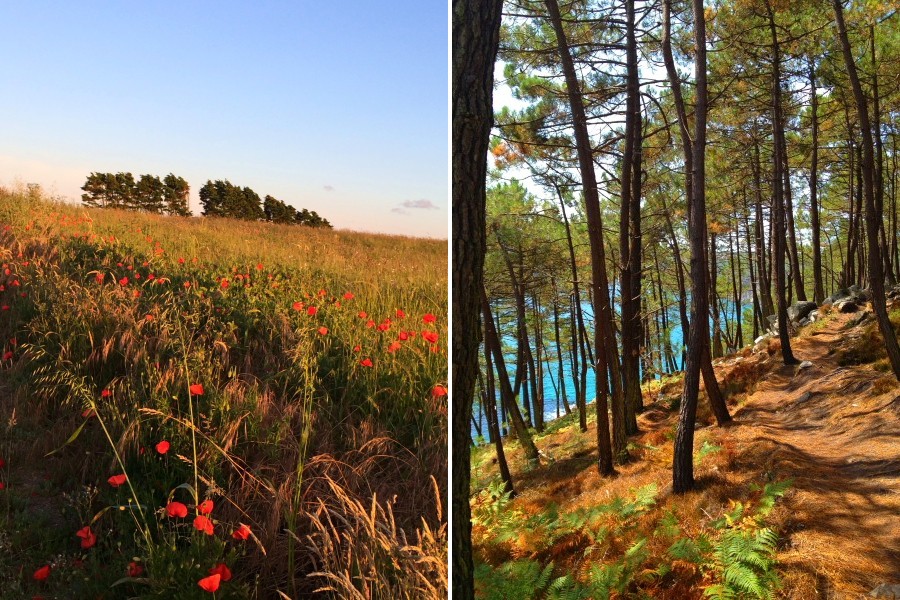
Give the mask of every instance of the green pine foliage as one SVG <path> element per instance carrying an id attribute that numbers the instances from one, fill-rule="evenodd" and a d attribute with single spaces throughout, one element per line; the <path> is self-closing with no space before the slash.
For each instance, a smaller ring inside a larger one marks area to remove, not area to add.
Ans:
<path id="1" fill-rule="evenodd" d="M 190 216 L 190 211 L 188 207 L 189 187 L 187 181 L 170 173 L 162 181 L 158 176 L 147 174 L 141 175 L 137 182 L 132 173 L 120 172 L 115 174 L 92 172 L 87 178 L 85 184 L 81 189 L 85 192 L 82 196 L 82 203 L 91 207 L 135 210 L 159 214 Z"/>

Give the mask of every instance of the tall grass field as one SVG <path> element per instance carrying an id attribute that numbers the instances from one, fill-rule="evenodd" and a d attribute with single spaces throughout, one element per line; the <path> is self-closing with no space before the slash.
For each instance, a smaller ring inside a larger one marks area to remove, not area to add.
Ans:
<path id="1" fill-rule="evenodd" d="M 39 191 L 0 189 L 0 571 L 0 597 L 5 599 L 134 598 L 444 598 L 447 590 L 446 495 L 447 461 L 447 242 L 220 219 L 170 217 L 76 206 L 45 199 Z"/>

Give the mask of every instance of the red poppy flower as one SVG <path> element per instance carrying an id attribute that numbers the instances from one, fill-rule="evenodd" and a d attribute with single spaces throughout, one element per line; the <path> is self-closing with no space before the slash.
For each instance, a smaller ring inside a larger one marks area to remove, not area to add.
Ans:
<path id="1" fill-rule="evenodd" d="M 101 393 L 101 397 L 104 398 L 110 397 L 112 394 L 112 392 L 108 389 L 104 389 Z"/>
<path id="2" fill-rule="evenodd" d="M 304 306 L 303 302 L 298 301 L 293 303 L 292 308 L 296 311 L 300 311 L 302 310 Z"/>
<path id="3" fill-rule="evenodd" d="M 359 345 L 355 345 L 353 349 L 354 352 L 360 352 L 361 350 L 361 346 Z"/>
<path id="4" fill-rule="evenodd" d="M 166 454 L 170 448 L 170 444 L 167 440 L 162 440 L 156 444 L 155 448 L 158 453 L 162 455 Z"/>
<path id="5" fill-rule="evenodd" d="M 97 283 L 102 283 L 104 279 L 104 274 L 102 273 L 97 273 L 95 277 Z"/>
<path id="6" fill-rule="evenodd" d="M 148 273 L 147 279 L 152 281 L 153 280 L 156 278 L 155 274 L 151 273 L 149 275 Z"/>
<path id="7" fill-rule="evenodd" d="M 322 289 L 320 289 L 318 293 L 319 298 L 320 297 L 323 297 L 327 295 L 327 294 L 326 290 Z"/>
<path id="8" fill-rule="evenodd" d="M 91 530 L 89 526 L 87 526 L 75 532 L 77 537 L 81 538 L 81 545 L 80 543 L 82 549 L 88 549 L 94 546 L 96 542 L 96 536 Z"/>
<path id="9" fill-rule="evenodd" d="M 13 353 L 10 351 L 6 351 L 3 356 L 3 361 L 10 360 L 13 358 Z"/>
<path id="10" fill-rule="evenodd" d="M 387 331 L 390 327 L 390 323 L 382 323 L 378 325 L 378 329 L 381 331 Z"/>
<path id="11" fill-rule="evenodd" d="M 375 324 L 376 324 L 374 320 L 368 320 L 366 324 L 366 325 L 367 328 L 371 328 L 375 326 Z"/>
<path id="12" fill-rule="evenodd" d="M 310 306 L 307 310 L 308 315 L 312 316 L 316 314 L 317 312 L 317 308 L 314 306 Z"/>
<path id="13" fill-rule="evenodd" d="M 404 318 L 405 316 L 405 314 L 403 310 L 399 309 L 396 312 L 396 316 L 399 318 Z"/>
<path id="14" fill-rule="evenodd" d="M 214 507 L 213 501 L 207 499 L 200 503 L 197 508 L 198 512 L 203 515 L 210 514 Z"/>
<path id="15" fill-rule="evenodd" d="M 191 384 L 189 387 L 189 394 L 198 396 L 204 394 L 204 389 L 202 384 Z"/>
<path id="16" fill-rule="evenodd" d="M 367 359 L 364 359 L 359 363 L 363 366 L 367 367 L 371 367 L 374 365 L 373 364 L 370 358 L 365 358 Z"/>
<path id="17" fill-rule="evenodd" d="M 124 277 L 119 280 L 119 284 L 122 286 L 127 286 L 129 282 L 129 280 L 127 276 L 125 277 Z"/>
<path id="18" fill-rule="evenodd" d="M 144 569 L 139 563 L 132 561 L 128 564 L 127 573 L 129 577 L 138 577 L 143 574 Z"/>
<path id="19" fill-rule="evenodd" d="M 4 482 L 0 482 L 0 490 L 6 489 L 5 488 L 5 484 Z"/>
<path id="20" fill-rule="evenodd" d="M 386 352 L 393 353 L 401 348 L 402 346 L 399 341 L 395 341 L 389 345 Z"/>
<path id="21" fill-rule="evenodd" d="M 426 331 L 422 331 L 422 335 L 425 340 L 432 344 L 437 343 L 438 339 L 438 335 L 436 332 Z"/>
<path id="22" fill-rule="evenodd" d="M 167 516 L 173 518 L 183 518 L 187 516 L 188 512 L 186 505 L 180 502 L 173 501 L 167 504 L 166 509 Z"/>
<path id="23" fill-rule="evenodd" d="M 443 386 L 438 384 L 433 387 L 432 392 L 432 396 L 436 398 L 442 397 L 447 395 L 447 389 Z"/>
<path id="24" fill-rule="evenodd" d="M 84 410 L 80 415 L 84 418 L 88 418 L 93 417 L 95 413 L 93 409 L 89 408 Z"/>
<path id="25" fill-rule="evenodd" d="M 343 296 L 344 299 L 346 300 L 350 300 L 354 298 L 354 294 L 350 292 L 346 292 Z"/>
<path id="26" fill-rule="evenodd" d="M 51 567 L 49 565 L 45 565 L 40 568 L 34 572 L 33 577 L 36 581 L 41 581 L 46 580 L 49 576 L 51 571 Z"/>
<path id="27" fill-rule="evenodd" d="M 367 314 L 366 312 L 362 311 L 358 313 L 359 318 L 364 319 L 366 319 L 368 315 Z"/>
<path id="28" fill-rule="evenodd" d="M 238 528 L 232 533 L 232 537 L 237 540 L 247 540 L 251 533 L 251 529 L 245 524 L 241 523 Z"/>
<path id="29" fill-rule="evenodd" d="M 407 332 L 403 331 L 401 331 L 398 336 L 399 340 L 403 341 L 407 340 L 409 336 Z"/>
<path id="30" fill-rule="evenodd" d="M 229 285 L 229 281 L 228 280 L 223 278 L 220 283 L 221 288 L 226 289 L 227 289 Z"/>
<path id="31" fill-rule="evenodd" d="M 182 257 L 181 256 L 178 260 L 179 264 L 183 264 L 185 263 L 185 259 Z"/>
<path id="32" fill-rule="evenodd" d="M 184 282 L 184 287 L 187 288 L 185 289 L 190 288 L 191 284 L 189 281 L 185 281 L 187 282 Z"/>
<path id="33" fill-rule="evenodd" d="M 112 487 L 116 488 L 120 486 L 126 482 L 127 478 L 127 474 L 118 474 L 120 475 L 115 475 L 108 478 L 108 482 Z"/>
<path id="34" fill-rule="evenodd" d="M 148 322 L 151 322 L 155 320 L 155 317 L 151 314 L 149 314 L 145 316 L 145 320 Z"/>
<path id="35" fill-rule="evenodd" d="M 208 535 L 213 535 L 214 531 L 214 525 L 212 521 L 204 515 L 199 515 L 194 518 L 193 525 L 195 529 L 204 533 Z"/>
<path id="36" fill-rule="evenodd" d="M 428 313 L 423 316 L 423 322 L 428 323 L 433 323 L 437 320 L 436 319 L 435 315 Z"/>
<path id="37" fill-rule="evenodd" d="M 329 330 L 325 327 L 323 326 L 318 329 L 318 333 L 323 336 L 328 334 Z"/>
<path id="38" fill-rule="evenodd" d="M 5 468 L 6 464 L 6 461 L 2 458 L 0 458 L 0 469 L 1 469 Z"/>
<path id="39" fill-rule="evenodd" d="M 263 270 L 264 267 L 262 263 L 258 263 L 256 266 L 257 270 Z"/>
<path id="40" fill-rule="evenodd" d="M 225 582 L 229 581 L 232 577 L 232 573 L 225 563 L 218 563 L 217 565 L 209 570 L 209 574 L 213 575 L 217 574 L 221 576 L 221 581 Z"/>
<path id="41" fill-rule="evenodd" d="M 204 590 L 210 593 L 216 592 L 220 586 L 221 576 L 219 573 L 209 576 L 198 581 L 198 585 Z"/>

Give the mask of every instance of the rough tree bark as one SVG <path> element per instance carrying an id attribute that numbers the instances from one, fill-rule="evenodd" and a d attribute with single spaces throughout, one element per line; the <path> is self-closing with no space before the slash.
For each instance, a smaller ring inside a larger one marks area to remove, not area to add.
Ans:
<path id="1" fill-rule="evenodd" d="M 470 466 L 469 423 L 478 364 L 480 295 L 485 247 L 486 158 L 493 115 L 492 98 L 493 70 L 499 43 L 502 0 L 453 0 L 452 33 L 452 264 L 451 282 L 454 318 L 452 325 L 453 368 L 452 453 L 452 508 L 451 553 L 453 564 L 452 597 L 464 600 L 473 600 L 474 590 L 469 496 Z"/>
<path id="2" fill-rule="evenodd" d="M 708 315 L 707 270 L 705 248 L 706 237 L 705 176 L 705 155 L 708 93 L 707 87 L 706 30 L 703 0 L 693 0 L 696 92 L 693 152 L 692 187 L 688 205 L 688 228 L 690 232 L 691 258 L 690 264 L 691 288 L 691 321 L 688 342 L 688 348 L 679 418 L 674 446 L 673 467 L 673 493 L 685 493 L 694 487 L 693 468 L 693 443 L 699 388 L 701 365 L 704 349 L 708 349 Z M 664 0 L 664 6 L 668 6 L 670 0 Z M 681 128 L 687 129 L 686 122 Z"/>
<path id="3" fill-rule="evenodd" d="M 782 110 L 780 45 L 778 39 L 773 10 L 768 0 L 766 5 L 772 42 L 772 82 L 773 90 L 772 99 L 773 117 L 772 121 L 774 142 L 773 159 L 773 188 L 774 254 L 775 280 L 777 307 L 777 323 L 783 363 L 788 366 L 799 362 L 792 354 L 788 327 L 787 310 L 785 265 L 786 243 L 786 232 L 783 178 L 785 174 L 785 159 Z"/>
<path id="4" fill-rule="evenodd" d="M 598 191 L 585 112 L 579 83 L 563 27 L 558 3 L 554 0 L 545 0 L 550 19 L 556 35 L 559 54 L 565 77 L 571 110 L 584 197 L 591 251 L 592 275 L 592 298 L 595 321 L 594 344 L 597 359 L 595 368 L 598 458 L 598 469 L 601 475 L 613 475 L 613 451 L 609 431 L 608 398 L 610 394 L 610 383 L 605 373 L 619 369 L 609 369 L 610 362 L 609 353 L 616 345 L 613 323 Z M 622 439 L 616 445 L 616 457 L 625 453 L 624 440 L 624 405 L 621 398 L 613 394 L 613 420 L 617 425 L 614 437 Z M 613 377 L 613 390 L 621 394 L 621 385 L 617 386 Z"/>
<path id="5" fill-rule="evenodd" d="M 883 265 L 880 252 L 878 235 L 879 223 L 882 219 L 881 213 L 877 210 L 874 186 L 874 144 L 866 99 L 863 93 L 857 72 L 844 21 L 843 10 L 840 0 L 832 0 L 837 28 L 845 64 L 850 80 L 857 108 L 863 142 L 862 175 L 865 200 L 865 222 L 868 241 L 868 265 L 873 307 L 889 360 L 896 377 L 900 380 L 900 347 L 887 313 L 884 280 Z"/>

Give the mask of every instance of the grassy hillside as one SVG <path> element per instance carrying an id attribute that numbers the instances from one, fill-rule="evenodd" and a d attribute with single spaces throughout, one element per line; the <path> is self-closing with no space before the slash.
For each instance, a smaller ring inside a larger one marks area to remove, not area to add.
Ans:
<path id="1" fill-rule="evenodd" d="M 628 440 L 633 460 L 617 467 L 617 477 L 603 478 L 597 473 L 596 422 L 592 405 L 587 433 L 580 432 L 576 413 L 555 421 L 533 439 L 543 454 L 540 466 L 530 465 L 518 441 L 503 440 L 517 496 L 504 495 L 492 444 L 473 451 L 473 540 L 476 562 L 476 596 L 487 599 L 622 598 L 672 600 L 783 598 L 794 600 L 867 597 L 878 586 L 895 583 L 900 563 L 897 542 L 900 507 L 900 388 L 890 369 L 872 313 L 842 314 L 822 308 L 824 318 L 802 329 L 791 345 L 808 366 L 782 365 L 778 340 L 769 340 L 761 351 L 742 350 L 715 363 L 716 375 L 731 407 L 734 423 L 718 428 L 705 398 L 701 399 L 694 459 L 698 478 L 698 489 L 683 495 L 672 494 L 671 469 L 682 382 L 680 374 L 644 386 L 645 410 L 639 418 L 641 433 Z M 900 303 L 891 304 L 894 327 L 900 329 Z"/>
<path id="2" fill-rule="evenodd" d="M 447 584 L 445 526 L 447 329 L 447 242 L 222 220 L 164 217 L 59 204 L 23 193 L 0 189 L 0 418 L 0 483 L 0 586 L 4 598 L 151 598 L 304 597 L 321 588 L 323 597 L 442 597 Z"/>

